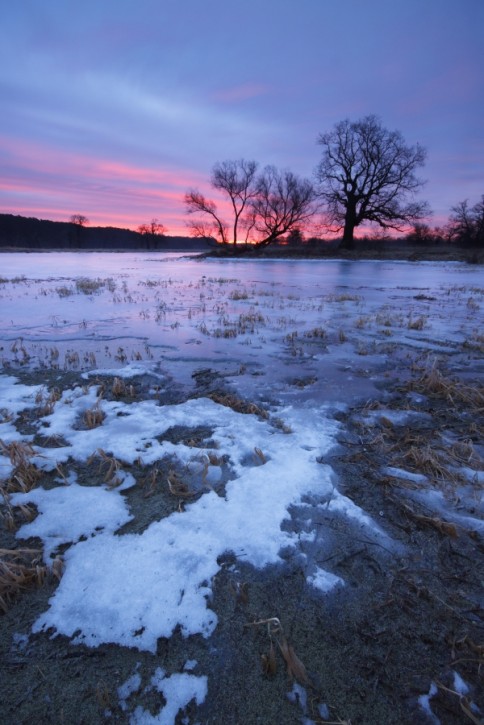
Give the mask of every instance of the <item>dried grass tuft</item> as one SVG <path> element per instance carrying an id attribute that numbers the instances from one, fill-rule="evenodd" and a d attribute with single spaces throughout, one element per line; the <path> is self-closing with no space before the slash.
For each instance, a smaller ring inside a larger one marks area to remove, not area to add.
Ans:
<path id="1" fill-rule="evenodd" d="M 103 422 L 105 418 L 105 413 L 101 410 L 100 405 L 100 400 L 91 408 L 85 411 L 83 417 L 85 425 L 89 429 L 93 429 L 100 426 Z"/>
<path id="2" fill-rule="evenodd" d="M 167 477 L 168 485 L 170 492 L 173 495 L 179 498 L 187 499 L 188 498 L 192 498 L 195 494 L 190 490 L 188 486 L 178 475 L 174 470 L 170 470 Z"/>
<path id="3" fill-rule="evenodd" d="M 113 381 L 112 388 L 112 393 L 114 397 L 118 398 L 123 396 L 133 398 L 136 396 L 135 386 L 131 384 L 127 385 L 122 378 L 115 377 Z M 134 358 L 136 359 L 142 359 L 141 358 Z"/>
<path id="4" fill-rule="evenodd" d="M 54 411 L 55 403 L 61 398 L 61 394 L 58 388 L 53 388 L 50 392 L 46 392 L 43 388 L 37 393 L 35 400 L 36 404 L 38 407 L 38 411 L 41 416 L 51 415 Z"/>
<path id="5" fill-rule="evenodd" d="M 403 468 L 407 467 L 411 470 L 424 474 L 435 480 L 451 480 L 456 477 L 445 465 L 437 449 L 433 448 L 429 443 L 423 446 L 410 445 L 407 450 L 401 453 L 397 461 Z"/>
<path id="6" fill-rule="evenodd" d="M 37 454 L 31 444 L 23 441 L 13 441 L 7 444 L 0 439 L 0 450 L 10 461 L 14 468 L 8 479 L 2 483 L 1 489 L 3 496 L 16 492 L 27 492 L 36 486 L 41 476 L 39 469 L 32 463 L 30 459 Z"/>
<path id="7" fill-rule="evenodd" d="M 417 330 L 421 330 L 424 328 L 426 320 L 423 316 L 421 316 L 415 319 L 414 320 L 411 316 L 408 323 L 408 329 Z"/>
<path id="8" fill-rule="evenodd" d="M 453 405 L 457 403 L 462 403 L 477 411 L 483 412 L 484 408 L 484 386 L 479 384 L 472 385 L 453 380 L 447 377 L 439 370 L 435 361 L 432 365 L 426 368 L 420 378 L 411 384 L 411 387 L 417 391 L 426 395 L 442 398 Z"/>
<path id="9" fill-rule="evenodd" d="M 91 455 L 87 461 L 89 465 L 93 462 L 96 457 L 100 459 L 99 469 L 99 473 L 104 473 L 104 481 L 112 488 L 121 485 L 122 479 L 117 475 L 122 469 L 122 463 L 112 455 L 107 453 L 100 447 L 95 453 Z"/>
<path id="10" fill-rule="evenodd" d="M 10 461 L 13 466 L 25 465 L 29 463 L 29 458 L 35 455 L 35 451 L 29 443 L 22 441 L 13 441 L 7 444 L 0 440 L 0 450 Z"/>
<path id="11" fill-rule="evenodd" d="M 42 551 L 35 549 L 0 549 L 0 611 L 7 612 L 15 599 L 25 590 L 34 587 L 38 587 L 42 585 L 48 573 L 48 568 L 40 563 L 42 559 Z"/>
<path id="12" fill-rule="evenodd" d="M 160 470 L 157 468 L 153 468 L 149 474 L 142 480 L 140 484 L 143 489 L 144 487 L 144 498 L 149 498 L 155 493 L 160 474 Z"/>
<path id="13" fill-rule="evenodd" d="M 226 394 L 214 392 L 207 395 L 210 399 L 219 404 L 230 408 L 236 412 L 246 414 L 251 414 L 256 415 L 264 419 L 268 419 L 268 413 L 262 408 L 253 403 L 245 401 L 232 394 Z"/>

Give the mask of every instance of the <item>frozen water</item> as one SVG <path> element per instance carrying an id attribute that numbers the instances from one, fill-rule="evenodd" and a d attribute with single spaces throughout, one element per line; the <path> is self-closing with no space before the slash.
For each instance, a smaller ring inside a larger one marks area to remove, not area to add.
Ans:
<path id="1" fill-rule="evenodd" d="M 469 265 L 395 262 L 202 260 L 170 254 L 3 254 L 0 287 L 0 350 L 5 374 L 0 375 L 0 439 L 5 443 L 33 440 L 32 427 L 44 436 L 57 438 L 57 447 L 35 445 L 34 463 L 46 473 L 64 465 L 66 477 L 53 489 L 39 488 L 12 496 L 12 504 L 35 504 L 38 518 L 19 529 L 18 537 L 36 536 L 42 539 L 46 561 L 65 545 L 65 575 L 33 630 L 63 634 L 90 646 L 111 642 L 155 653 L 159 636 L 169 637 L 177 627 L 186 638 L 197 633 L 209 638 L 218 622 L 210 606 L 213 578 L 220 569 L 219 558 L 229 551 L 254 568 L 280 564 L 288 551 L 298 551 L 307 583 L 317 596 L 329 596 L 336 586 L 345 592 L 344 580 L 315 564 L 312 548 L 329 546 L 323 527 L 316 528 L 308 514 L 343 517 L 346 527 L 358 527 L 375 540 L 386 537 L 385 528 L 344 493 L 326 459 L 342 429 L 334 416 L 359 401 L 385 398 L 378 386 L 390 353 L 401 363 L 393 373 L 405 376 L 407 359 L 419 351 L 454 355 L 475 345 L 482 333 L 480 270 Z M 207 491 L 182 511 L 152 521 L 140 535 L 119 532 L 132 517 L 125 491 L 135 480 L 126 469 L 136 461 L 148 466 L 167 459 L 196 478 L 203 469 Z M 115 375 L 126 382 L 146 375 L 163 397 L 176 385 L 185 391 L 181 404 L 162 404 L 155 396 L 139 401 L 103 400 L 97 385 L 70 387 L 22 434 L 21 415 L 37 406 L 44 393 L 41 386 L 18 384 L 14 372 L 19 368 L 48 370 L 55 382 L 56 371 L 77 371 L 89 382 Z M 207 691 L 207 678 L 159 670 L 150 685 L 163 694 L 168 704 L 155 716 L 138 707 L 132 714 L 132 722 L 171 722 L 192 699 L 202 703 Z M 383 471 L 419 488 L 410 495 L 457 523 L 478 528 L 479 501 L 466 508 L 467 491 L 461 486 L 461 511 L 453 511 L 441 492 L 432 489 L 427 477 L 393 466 Z M 269 418 L 238 413 L 203 396 L 203 370 L 220 376 L 243 398 L 265 406 Z M 100 449 L 119 461 L 118 487 L 79 485 L 72 466 L 81 464 Z M 167 431 L 178 426 L 210 430 L 205 446 L 224 461 L 224 467 L 203 462 L 191 446 L 163 439 Z M 395 411 L 383 405 L 361 417 L 366 425 L 425 426 L 429 418 L 420 412 Z M 118 693 L 123 706 L 142 683 L 137 671 Z M 91 429 L 82 422 L 94 408 L 103 415 L 102 425 Z M 0 457 L 0 476 L 8 477 L 13 467 L 5 448 Z M 419 704 L 436 721 L 431 706 L 434 684 Z M 408 400 L 417 405 L 426 399 L 416 394 Z M 306 527 L 296 532 L 298 515 Z M 474 471 L 461 468 L 469 482 Z"/>

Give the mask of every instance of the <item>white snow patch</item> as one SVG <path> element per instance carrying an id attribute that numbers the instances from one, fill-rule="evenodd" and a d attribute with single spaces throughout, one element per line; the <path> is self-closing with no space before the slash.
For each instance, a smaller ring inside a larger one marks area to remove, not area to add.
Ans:
<path id="1" fill-rule="evenodd" d="M 408 410 L 399 410 L 388 408 L 379 408 L 377 409 L 366 412 L 363 418 L 367 424 L 374 424 L 382 422 L 382 419 L 389 421 L 395 426 L 402 426 L 418 420 L 431 420 L 431 416 L 424 412 Z"/>
<path id="2" fill-rule="evenodd" d="M 163 668 L 157 668 L 151 680 L 151 689 L 155 689 L 164 695 L 166 703 L 159 713 L 154 715 L 138 706 L 130 717 L 130 725 L 174 725 L 177 714 L 182 710 L 194 699 L 197 705 L 201 705 L 206 697 L 208 689 L 206 676 L 196 676 L 184 673 L 175 673 L 167 677 Z"/>
<path id="3" fill-rule="evenodd" d="M 128 707 L 127 701 L 131 695 L 138 692 L 141 686 L 142 678 L 138 671 L 140 663 L 137 663 L 134 673 L 123 683 L 117 688 L 117 692 L 120 706 L 123 711 L 126 711 Z"/>
<path id="4" fill-rule="evenodd" d="M 183 669 L 188 672 L 194 670 L 198 663 L 197 660 L 193 659 L 194 660 L 187 660 L 184 665 Z"/>
<path id="5" fill-rule="evenodd" d="M 42 385 L 31 386 L 19 383 L 17 377 L 5 375 L 7 376 L 0 375 L 0 400 L 1 409 L 4 409 L 15 416 L 20 412 L 24 410 L 36 407 L 36 397 L 43 389 Z"/>
<path id="6" fill-rule="evenodd" d="M 419 484 L 424 484 L 428 482 L 428 478 L 424 475 L 411 472 L 405 470 L 397 467 L 388 466 L 388 467 L 383 468 L 383 473 L 390 476 L 401 479 L 406 480 Z"/>
<path id="7" fill-rule="evenodd" d="M 304 714 L 307 708 L 307 693 L 305 688 L 295 681 L 292 688 L 287 694 L 287 697 L 290 702 L 294 704 L 299 705 Z"/>
<path id="8" fill-rule="evenodd" d="M 154 365 L 153 363 L 146 362 L 144 363 L 131 363 L 121 368 L 115 368 L 109 369 L 105 368 L 88 371 L 82 374 L 83 379 L 84 378 L 103 376 L 110 377 L 109 376 L 127 379 L 144 375 L 148 373 L 161 380 L 167 379 L 166 377 L 160 373 L 156 373 L 153 369 Z"/>
<path id="9" fill-rule="evenodd" d="M 428 694 L 422 695 L 418 698 L 418 702 L 421 708 L 425 711 L 431 722 L 435 725 L 440 725 L 440 721 L 433 712 L 430 704 L 430 700 L 433 696 L 437 694 L 438 690 L 436 684 L 432 681 Z"/>
<path id="10" fill-rule="evenodd" d="M 132 519 L 123 497 L 116 491 L 103 488 L 81 486 L 73 482 L 71 485 L 58 487 L 51 489 L 36 488 L 26 493 L 16 493 L 11 495 L 10 500 L 13 506 L 34 503 L 40 513 L 33 521 L 25 524 L 16 532 L 16 538 L 23 539 L 35 536 L 42 539 L 44 547 L 44 559 L 47 564 L 51 556 L 61 544 L 76 542 L 83 536 L 94 536 L 102 530 L 113 532 Z"/>
<path id="11" fill-rule="evenodd" d="M 469 692 L 469 687 L 465 681 L 462 678 L 457 671 L 453 671 L 454 679 L 453 687 L 456 692 L 463 696 Z"/>
<path id="12" fill-rule="evenodd" d="M 331 591 L 335 587 L 339 585 L 344 585 L 344 580 L 333 574 L 318 567 L 317 566 L 315 571 L 305 579 L 310 585 L 324 593 Z"/>
<path id="13" fill-rule="evenodd" d="M 473 501 L 470 495 L 463 500 L 474 509 L 474 513 L 459 513 L 453 508 L 451 508 L 442 491 L 432 489 L 423 491 L 412 491 L 411 496 L 416 500 L 421 502 L 430 509 L 442 517 L 459 525 L 466 529 L 484 531 L 484 520 L 479 517 L 479 511 L 482 507 L 479 502 Z"/>
<path id="14" fill-rule="evenodd" d="M 251 415 L 240 414 L 204 398 L 172 406 L 161 406 L 148 400 L 134 404 L 100 401 L 106 417 L 102 425 L 93 430 L 77 430 L 73 427 L 79 412 L 94 401 L 95 392 L 82 395 L 77 389 L 57 403 L 53 415 L 47 416 L 54 431 L 61 431 L 69 447 L 41 450 L 42 455 L 54 452 L 83 460 L 99 446 L 122 461 L 133 462 L 141 453 L 144 462 L 154 462 L 168 453 L 186 466 L 193 457 L 193 448 L 159 442 L 159 436 L 173 425 L 211 426 L 218 456 L 225 456 L 236 479 L 226 483 L 224 498 L 211 491 L 185 509 L 149 526 L 143 533 L 119 536 L 112 533 L 129 517 L 118 492 L 77 487 L 27 494 L 25 499 L 40 504 L 43 516 L 22 529 L 22 533 L 44 536 L 49 553 L 62 541 L 76 541 L 82 534 L 94 536 L 73 546 L 65 553 L 65 573 L 46 611 L 34 624 L 35 632 L 52 628 L 58 633 L 75 637 L 75 642 L 94 646 L 109 642 L 155 652 L 158 637 L 169 637 L 179 624 L 184 636 L 199 633 L 209 637 L 217 624 L 216 614 L 207 607 L 211 596 L 211 580 L 219 569 L 217 558 L 228 550 L 259 568 L 280 561 L 279 551 L 299 544 L 298 534 L 280 529 L 283 521 L 289 517 L 288 509 L 310 493 L 322 497 L 332 495 L 331 508 L 377 530 L 376 524 L 359 507 L 336 491 L 332 482 L 332 469 L 317 462 L 318 457 L 331 448 L 337 424 L 326 417 L 325 409 L 295 410 L 288 408 L 281 412 L 294 433 L 288 435 Z M 265 465 L 247 466 L 247 460 L 254 457 L 254 447 L 259 447 L 267 458 Z M 96 495 L 115 506 L 114 510 L 95 501 Z M 93 496 L 92 505 L 83 504 L 81 493 Z"/>

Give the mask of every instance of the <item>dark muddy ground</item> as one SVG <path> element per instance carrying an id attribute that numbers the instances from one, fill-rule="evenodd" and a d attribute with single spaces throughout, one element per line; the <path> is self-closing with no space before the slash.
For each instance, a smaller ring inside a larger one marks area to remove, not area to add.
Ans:
<path id="1" fill-rule="evenodd" d="M 193 674 L 208 674 L 208 697 L 199 708 L 193 701 L 175 722 L 214 724 L 271 723 L 282 725 L 308 721 L 379 725 L 432 723 L 422 704 L 435 691 L 429 702 L 435 717 L 446 725 L 483 722 L 484 624 L 483 614 L 484 538 L 481 532 L 441 519 L 414 499 L 410 483 L 382 473 L 382 466 L 395 465 L 411 451 L 422 470 L 448 490 L 457 484 L 443 480 L 450 471 L 449 451 L 442 441 L 443 430 L 462 444 L 452 455 L 476 470 L 482 470 L 483 388 L 475 382 L 483 372 L 476 359 L 464 384 L 450 388 L 446 381 L 455 380 L 454 370 L 443 371 L 440 386 L 425 379 L 418 364 L 382 369 L 376 398 L 338 415 L 342 424 L 338 445 L 325 460 L 336 472 L 338 488 L 373 517 L 391 538 L 392 546 L 369 535 L 366 529 L 321 508 L 311 512 L 319 542 L 307 553 L 346 581 L 326 596 L 306 584 L 300 549 L 287 552 L 282 565 L 258 571 L 227 554 L 213 583 L 213 607 L 220 622 L 211 638 L 175 636 L 159 641 L 156 655 L 111 645 L 93 649 L 73 645 L 65 638 L 29 633 L 34 620 L 45 609 L 58 581 L 50 574 L 42 585 L 23 592 L 0 619 L 1 680 L 0 685 L 0 721 L 4 723 L 126 723 L 137 704 L 157 714 L 163 702 L 161 694 L 144 690 L 157 666 L 179 673 L 188 659 L 197 661 Z M 168 513 L 178 505 L 161 485 L 146 498 L 146 486 L 139 485 L 126 493 L 135 516 L 129 530 L 141 530 L 149 524 L 154 509 Z M 378 418 L 378 405 L 402 411 L 412 406 L 412 391 L 419 394 L 418 410 L 429 414 L 417 425 L 396 425 L 384 415 Z M 207 371 L 195 378 L 192 394 L 227 393 L 223 380 Z M 300 681 L 291 700 L 287 695 L 295 685 L 276 641 L 289 643 L 305 668 L 293 672 Z M 48 387 L 73 384 L 74 373 L 59 382 L 58 373 L 19 373 L 24 382 L 42 382 Z M 119 700 L 117 688 L 136 671 L 141 675 L 141 685 L 125 704 Z M 0 547 L 39 546 L 39 541 L 20 542 L 4 527 L 0 535 Z M 295 511 L 287 525 L 301 531 L 304 526 L 304 513 Z M 166 403 L 181 400 L 188 392 L 174 386 Z M 469 685 L 466 696 L 456 689 L 455 671 Z M 197 431 L 177 430 L 172 435 L 197 441 Z M 272 625 L 252 623 L 278 617 L 283 633 Z M 143 396 L 147 387 L 141 379 L 135 381 L 137 395 Z M 132 470 L 140 485 L 144 472 Z M 370 424 L 364 414 L 375 410 Z M 270 653 L 274 643 L 275 671 Z M 94 467 L 85 476 L 99 475 Z M 28 414 L 22 423 L 28 430 Z M 476 498 L 481 495 L 476 479 Z"/>

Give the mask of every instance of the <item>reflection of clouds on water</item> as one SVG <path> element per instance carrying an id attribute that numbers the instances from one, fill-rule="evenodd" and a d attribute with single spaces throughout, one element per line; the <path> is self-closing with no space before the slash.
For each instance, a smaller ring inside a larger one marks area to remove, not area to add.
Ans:
<path id="1" fill-rule="evenodd" d="M 356 368 L 364 356 L 366 367 L 378 364 L 377 354 L 385 352 L 385 344 L 448 352 L 465 341 L 465 328 L 479 312 L 479 294 L 471 291 L 479 284 L 479 270 L 459 263 L 419 263 L 334 260 L 201 260 L 177 255 L 60 253 L 24 255 L 15 253 L 3 256 L 3 279 L 11 280 L 0 285 L 3 314 L 0 324 L 0 339 L 4 340 L 3 360 L 15 364 L 52 365 L 54 357 L 59 367 L 69 367 L 75 359 L 81 369 L 135 360 L 166 363 L 203 361 L 221 367 L 236 359 L 271 371 L 272 379 L 284 378 L 284 371 L 302 365 L 312 366 L 322 374 L 348 366 Z M 325 340 L 318 345 L 304 339 L 304 333 L 317 326 L 324 328 Z M 447 315 L 449 302 L 452 306 L 452 319 Z M 468 304 L 473 294 L 478 300 Z"/>

